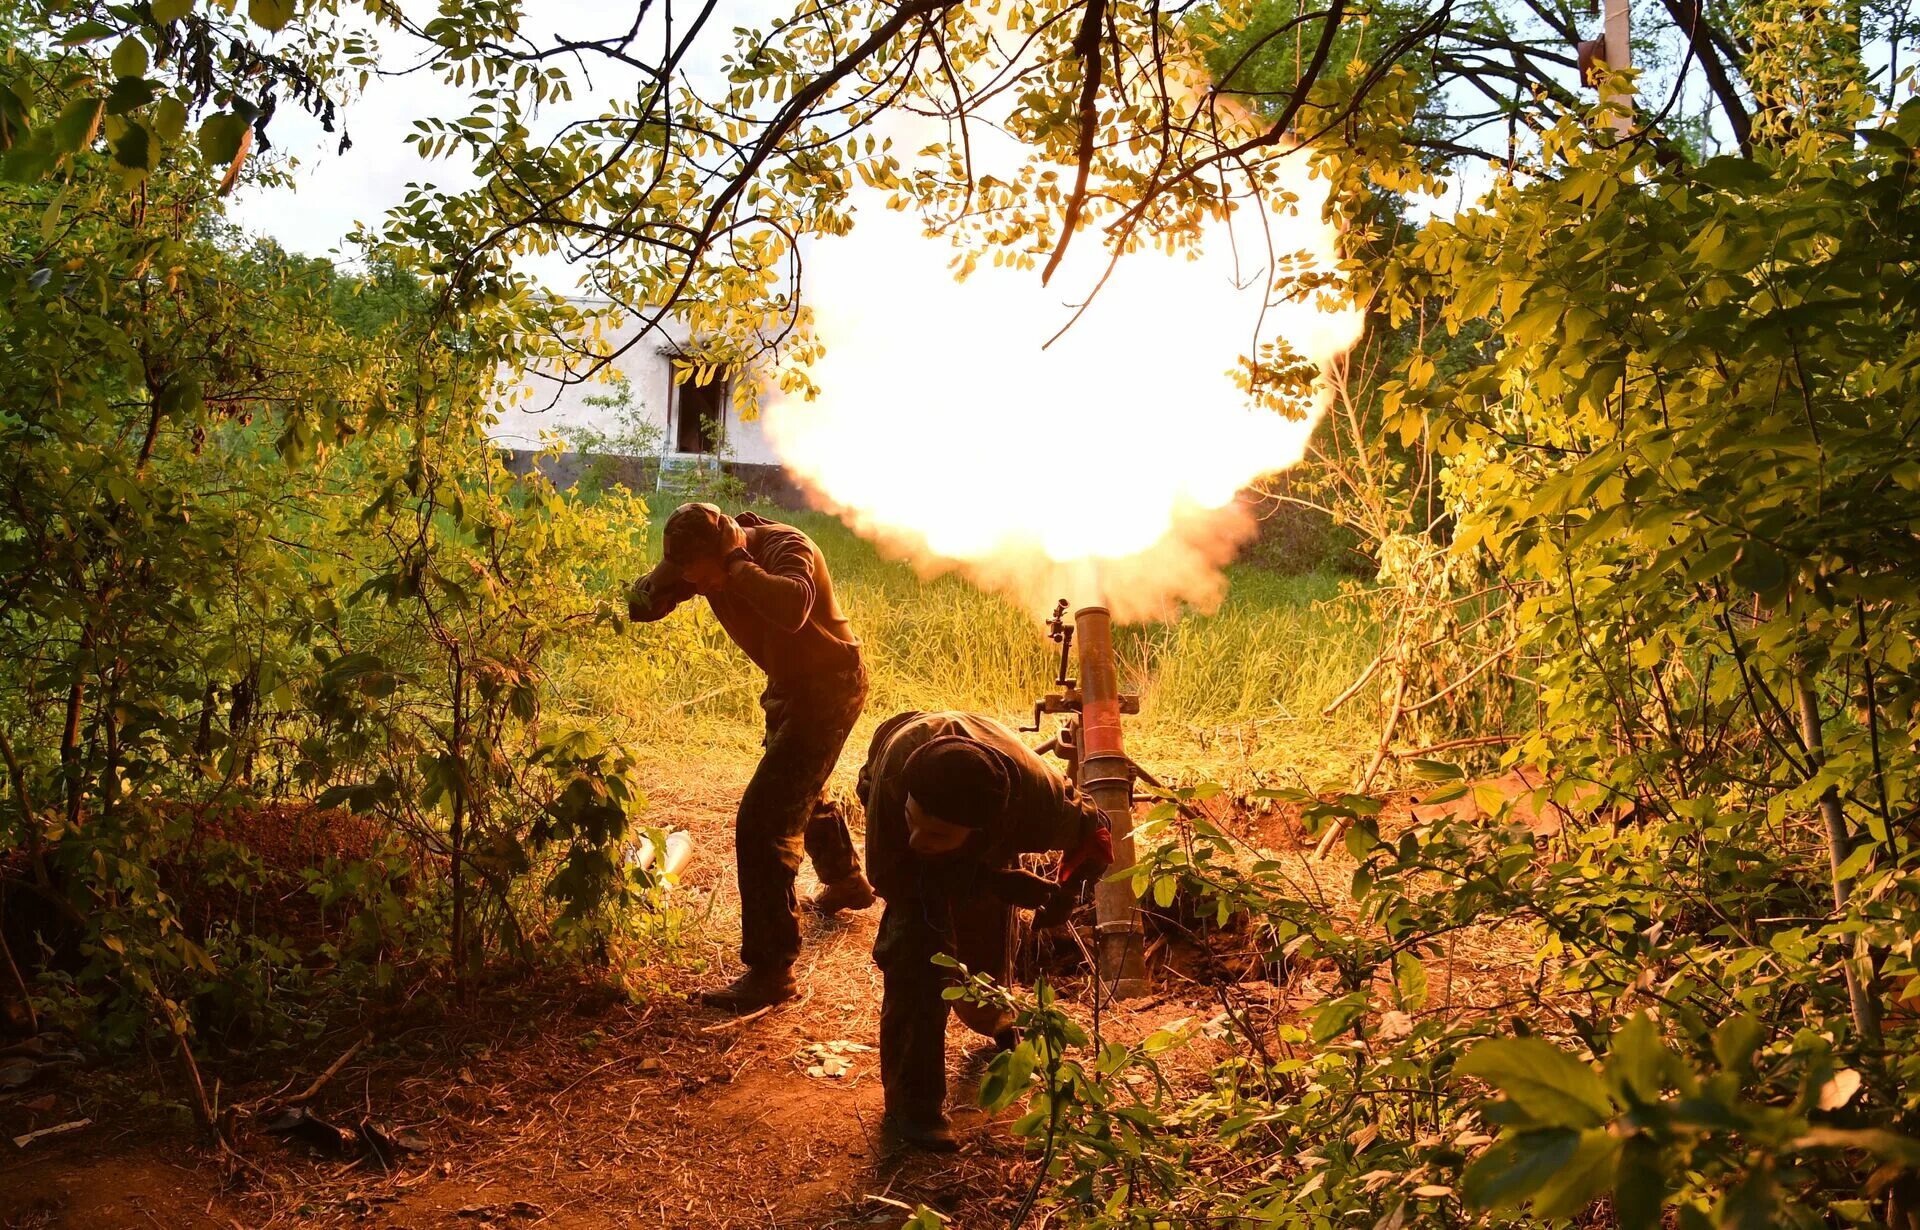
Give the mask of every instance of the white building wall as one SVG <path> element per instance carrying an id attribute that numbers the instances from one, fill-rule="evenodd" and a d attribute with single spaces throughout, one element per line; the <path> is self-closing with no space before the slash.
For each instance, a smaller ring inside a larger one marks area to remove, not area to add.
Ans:
<path id="1" fill-rule="evenodd" d="M 501 409 L 490 437 L 496 447 L 534 451 L 544 447 L 543 433 L 567 436 L 569 428 L 584 426 L 610 432 L 616 428 L 617 410 L 587 404 L 588 399 L 613 395 L 616 385 L 598 380 L 563 387 L 545 379 L 528 381 L 522 391 L 532 393 Z M 688 340 L 685 325 L 670 321 L 664 338 L 657 333 L 627 349 L 610 367 L 628 378 L 635 408 L 660 431 L 659 453 L 669 461 L 694 459 L 698 454 L 680 452 L 676 446 L 679 406 L 675 390 L 671 355 Z M 723 460 L 747 464 L 778 465 L 782 462 L 763 431 L 763 418 L 743 419 L 729 396 L 724 403 L 721 418 Z M 615 346 L 632 338 L 640 329 L 630 322 L 610 337 Z"/>

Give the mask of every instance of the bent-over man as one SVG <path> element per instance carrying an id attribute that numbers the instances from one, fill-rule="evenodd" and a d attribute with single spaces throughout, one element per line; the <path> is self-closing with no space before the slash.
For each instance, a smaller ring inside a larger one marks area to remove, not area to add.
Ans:
<path id="1" fill-rule="evenodd" d="M 945 1111 L 945 1031 L 949 1006 L 972 1029 L 1004 1047 L 1012 1044 L 1011 1020 L 978 1005 L 942 998 L 952 972 L 931 962 L 942 951 L 973 971 L 1007 981 L 1012 909 L 1068 905 L 1080 885 L 1103 872 L 1112 859 L 1109 822 L 1099 807 L 1052 769 L 1007 727 L 984 716 L 961 712 L 908 712 L 891 717 L 876 730 L 857 787 L 866 812 L 867 865 L 875 888 L 886 903 L 873 954 L 884 975 L 879 1048 L 887 1134 L 901 1142 L 940 1152 L 957 1147 Z M 1018 854 L 1065 851 L 1058 883 L 1018 869 Z"/>
<path id="2" fill-rule="evenodd" d="M 806 533 L 748 512 L 731 518 L 712 504 L 692 503 L 678 507 L 665 524 L 662 562 L 629 590 L 629 614 L 634 621 L 654 622 L 694 595 L 704 596 L 725 632 L 768 677 L 761 703 L 766 719 L 765 752 L 742 797 L 736 823 L 736 863 L 741 902 L 743 975 L 726 987 L 703 993 L 704 1002 L 733 1012 L 748 1012 L 791 998 L 797 991 L 792 969 L 801 945 L 794 883 L 803 848 L 824 888 L 811 903 L 826 913 L 873 904 L 874 891 L 860 869 L 845 816 L 824 798 L 825 786 L 866 698 L 867 678 L 858 641 L 835 599 L 824 555 Z"/>

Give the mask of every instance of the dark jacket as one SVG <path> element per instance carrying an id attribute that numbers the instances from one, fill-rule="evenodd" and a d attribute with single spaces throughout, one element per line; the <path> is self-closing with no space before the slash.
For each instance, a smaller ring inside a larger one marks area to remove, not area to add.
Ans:
<path id="1" fill-rule="evenodd" d="M 881 896 L 891 899 L 915 893 L 929 867 L 940 867 L 949 880 L 1010 867 L 1019 854 L 1074 849 L 1109 823 L 1100 808 L 1031 750 L 1009 728 L 987 717 L 963 712 L 906 712 L 885 720 L 876 731 L 858 781 L 858 792 L 866 813 L 866 855 L 868 876 Z M 909 851 L 904 768 L 914 750 L 942 735 L 962 735 L 977 741 L 1005 765 L 1011 786 L 1007 808 L 998 816 L 984 817 L 982 830 L 959 855 L 939 860 L 922 859 Z"/>
<path id="2" fill-rule="evenodd" d="M 854 670 L 860 663 L 859 642 L 837 604 L 826 562 L 817 545 L 800 529 L 743 512 L 734 519 L 746 532 L 748 559 L 732 569 L 724 591 L 707 596 L 711 610 L 731 639 L 765 672 L 773 685 L 798 683 L 812 677 Z M 657 621 L 696 593 L 672 564 L 663 561 L 629 592 L 629 617 L 638 622 Z"/>

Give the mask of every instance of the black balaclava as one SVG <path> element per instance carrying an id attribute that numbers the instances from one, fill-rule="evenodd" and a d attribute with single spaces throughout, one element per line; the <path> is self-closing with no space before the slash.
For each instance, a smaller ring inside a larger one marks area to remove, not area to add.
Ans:
<path id="1" fill-rule="evenodd" d="M 1010 904 L 1035 909 L 1050 900 L 1058 885 L 1018 868 L 995 866 L 1005 856 L 1001 849 L 1012 792 L 1010 772 L 999 754 L 966 735 L 945 735 L 934 738 L 910 755 L 902 771 L 907 794 L 934 817 L 973 830 L 961 847 L 941 855 L 916 855 L 923 867 L 951 869 L 970 865 L 988 892 Z"/>
<path id="2" fill-rule="evenodd" d="M 993 830 L 1008 805 L 1011 783 L 1007 769 L 990 749 L 964 735 L 940 735 L 911 753 L 902 771 L 905 790 L 924 810 L 943 821 L 976 830 Z"/>

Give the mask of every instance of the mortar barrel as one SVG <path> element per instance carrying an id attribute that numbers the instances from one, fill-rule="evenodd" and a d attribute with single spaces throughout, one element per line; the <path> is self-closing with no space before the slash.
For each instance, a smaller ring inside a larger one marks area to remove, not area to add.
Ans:
<path id="1" fill-rule="evenodd" d="M 1114 863 L 1108 875 L 1131 867 L 1134 860 L 1132 805 L 1132 765 L 1124 750 L 1119 684 L 1113 648 L 1111 614 L 1105 607 L 1091 606 L 1075 611 L 1076 642 L 1080 666 L 1081 714 L 1079 784 L 1106 813 L 1112 828 Z M 1098 976 L 1116 998 L 1135 998 L 1148 993 L 1140 910 L 1126 877 L 1102 880 L 1096 887 L 1097 953 Z"/>

